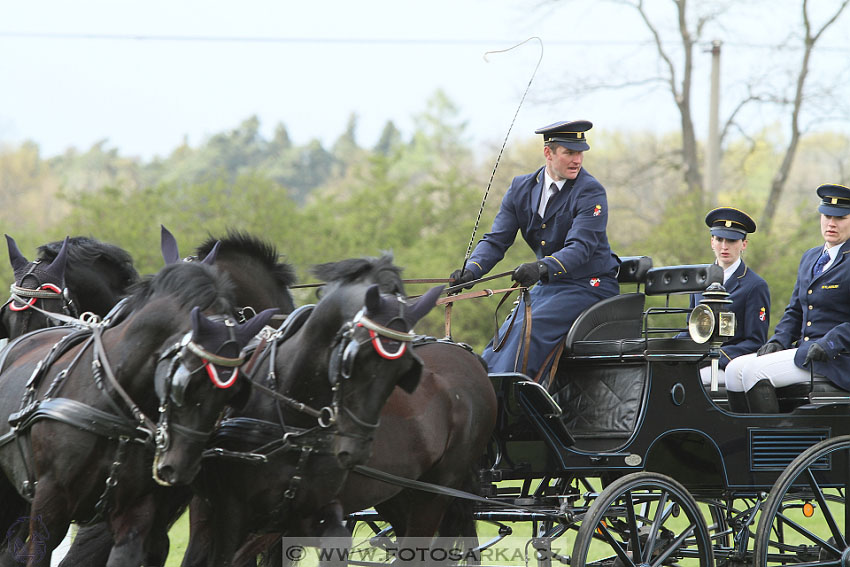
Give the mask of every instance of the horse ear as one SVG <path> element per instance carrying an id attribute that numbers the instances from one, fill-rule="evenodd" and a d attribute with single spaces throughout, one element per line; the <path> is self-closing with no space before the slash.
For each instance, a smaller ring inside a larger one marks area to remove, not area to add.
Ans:
<path id="1" fill-rule="evenodd" d="M 436 286 L 415 300 L 415 302 L 405 315 L 405 320 L 412 326 L 426 315 L 434 307 L 439 296 L 445 288 L 445 286 Z"/>
<path id="2" fill-rule="evenodd" d="M 163 225 L 161 225 L 161 252 L 166 265 L 176 263 L 180 260 L 179 251 L 176 240 L 172 233 Z"/>
<path id="3" fill-rule="evenodd" d="M 416 389 L 420 382 L 424 364 L 419 356 L 413 353 L 412 349 L 408 349 L 409 353 L 411 356 L 411 366 L 399 379 L 397 383 L 398 386 L 408 393 L 412 393 Z"/>
<path id="4" fill-rule="evenodd" d="M 218 240 L 215 244 L 211 250 L 204 258 L 200 263 L 211 265 L 214 263 L 222 241 Z"/>
<path id="5" fill-rule="evenodd" d="M 67 259 L 67 255 L 69 239 L 67 235 L 55 258 L 49 265 L 44 268 L 44 272 L 49 275 L 54 282 L 64 287 L 64 276 Z"/>
<path id="6" fill-rule="evenodd" d="M 236 332 L 241 345 L 246 345 L 255 336 L 259 333 L 262 328 L 270 321 L 272 316 L 280 311 L 276 308 L 270 308 L 259 313 L 244 323 L 238 326 Z"/>
<path id="7" fill-rule="evenodd" d="M 7 245 L 11 267 L 12 267 L 14 272 L 16 272 L 26 267 L 29 263 L 29 262 L 20 251 L 14 239 L 7 234 L 6 235 Z"/>
<path id="8" fill-rule="evenodd" d="M 191 312 L 192 332 L 192 336 L 196 338 L 200 335 L 202 331 L 209 328 L 213 325 L 211 321 L 201 315 L 200 308 L 197 306 L 193 307 Z"/>
<path id="9" fill-rule="evenodd" d="M 367 289 L 364 302 L 367 312 L 374 313 L 380 309 L 382 300 L 380 293 L 380 286 L 376 284 L 371 286 Z"/>

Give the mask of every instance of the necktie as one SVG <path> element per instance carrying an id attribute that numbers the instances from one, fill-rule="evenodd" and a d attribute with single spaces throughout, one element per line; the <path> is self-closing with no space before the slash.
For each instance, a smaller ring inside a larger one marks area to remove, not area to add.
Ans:
<path id="1" fill-rule="evenodd" d="M 823 270 L 825 265 L 827 264 L 830 258 L 828 252 L 824 251 L 815 264 L 813 270 L 813 275 L 816 276 L 820 274 Z"/>
<path id="2" fill-rule="evenodd" d="M 557 194 L 558 190 L 557 184 L 553 182 L 547 190 L 545 197 L 542 201 L 538 211 L 541 217 L 545 217 L 545 213 L 548 206 L 548 202 Z"/>

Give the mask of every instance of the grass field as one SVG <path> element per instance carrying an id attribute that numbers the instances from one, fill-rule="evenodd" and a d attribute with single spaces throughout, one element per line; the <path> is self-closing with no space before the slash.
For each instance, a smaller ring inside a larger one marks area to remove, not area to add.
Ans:
<path id="1" fill-rule="evenodd" d="M 531 526 L 528 522 L 510 524 L 513 534 L 503 539 L 488 555 L 481 556 L 485 565 L 525 565 L 528 558 L 528 566 L 536 564 L 529 542 L 531 537 Z M 171 547 L 166 567 L 179 567 L 189 538 L 188 513 L 183 515 L 173 527 L 170 533 Z M 802 524 L 825 539 L 830 538 L 827 524 L 822 514 L 816 509 L 813 517 L 805 517 L 802 507 L 798 506 L 789 511 L 789 518 Z M 571 556 L 576 530 L 570 530 L 553 543 L 553 551 L 563 555 Z M 497 536 L 499 527 L 489 522 L 478 522 L 479 541 L 484 542 Z M 355 548 L 369 547 L 363 543 L 373 534 L 365 529 L 357 529 L 354 534 Z M 301 567 L 312 567 L 318 564 L 316 553 L 308 553 L 300 563 Z M 804 543 L 804 539 L 789 530 L 786 542 L 792 544 Z M 844 505 L 833 502 L 829 505 L 838 518 L 843 518 Z M 699 504 L 705 519 L 710 518 L 707 505 Z M 696 560 L 684 560 L 676 564 L 683 565 L 696 565 Z M 598 553 L 609 554 L 610 548 L 604 547 Z M 753 536 L 757 525 L 758 515 L 751 529 Z M 379 557 L 372 548 L 370 558 Z M 752 542 L 748 548 L 752 549 Z"/>

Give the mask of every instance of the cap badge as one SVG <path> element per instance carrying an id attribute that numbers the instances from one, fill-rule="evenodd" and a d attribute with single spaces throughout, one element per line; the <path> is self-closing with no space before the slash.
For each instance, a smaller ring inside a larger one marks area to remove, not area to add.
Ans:
<path id="1" fill-rule="evenodd" d="M 591 278 L 589 281 L 590 286 L 595 287 L 599 287 L 599 286 L 601 282 L 600 278 Z"/>

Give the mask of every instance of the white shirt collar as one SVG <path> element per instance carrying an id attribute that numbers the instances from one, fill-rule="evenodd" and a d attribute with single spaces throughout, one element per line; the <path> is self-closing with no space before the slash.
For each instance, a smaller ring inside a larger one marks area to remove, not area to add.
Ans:
<path id="1" fill-rule="evenodd" d="M 559 191 L 563 188 L 567 180 L 566 179 L 558 181 L 554 181 L 544 169 L 544 195 L 546 190 L 550 187 L 553 182 L 557 185 Z"/>
<path id="2" fill-rule="evenodd" d="M 724 286 L 729 279 L 733 275 L 740 265 L 742 261 L 740 257 L 732 265 L 724 270 Z"/>
<path id="3" fill-rule="evenodd" d="M 827 247 L 825 243 L 824 248 L 821 253 L 826 252 L 829 254 L 829 259 L 827 263 L 823 267 L 823 271 L 829 269 L 834 262 L 842 245 L 836 245 L 831 247 Z"/>

